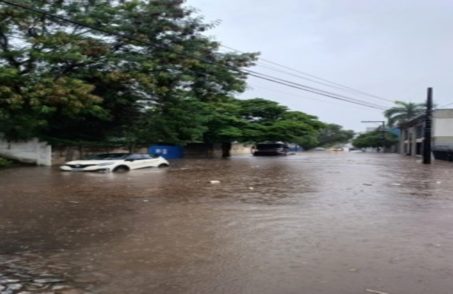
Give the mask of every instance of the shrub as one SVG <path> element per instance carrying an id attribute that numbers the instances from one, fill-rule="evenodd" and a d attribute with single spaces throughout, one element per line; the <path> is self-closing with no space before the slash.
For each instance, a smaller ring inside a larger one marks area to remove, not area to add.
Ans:
<path id="1" fill-rule="evenodd" d="M 9 160 L 4 158 L 0 157 L 0 168 L 5 167 L 11 166 L 12 165 L 12 161 Z"/>

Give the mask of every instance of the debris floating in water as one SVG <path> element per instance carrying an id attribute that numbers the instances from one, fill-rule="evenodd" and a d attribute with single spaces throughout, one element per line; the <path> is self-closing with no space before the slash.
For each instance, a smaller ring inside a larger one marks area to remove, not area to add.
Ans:
<path id="1" fill-rule="evenodd" d="M 220 184 L 220 181 L 218 180 L 211 180 L 210 183 L 213 184 Z"/>
<path id="2" fill-rule="evenodd" d="M 58 278 L 41 278 L 37 279 L 32 280 L 36 283 L 56 283 L 63 282 L 63 280 Z"/>
<path id="3" fill-rule="evenodd" d="M 370 289 L 366 289 L 366 292 L 370 293 L 379 294 L 390 294 L 387 292 L 385 292 L 377 290 Z"/>

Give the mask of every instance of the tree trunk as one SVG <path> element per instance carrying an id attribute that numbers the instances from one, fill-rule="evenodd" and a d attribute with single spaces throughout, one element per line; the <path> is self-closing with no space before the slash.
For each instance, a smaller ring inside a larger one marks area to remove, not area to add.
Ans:
<path id="1" fill-rule="evenodd" d="M 231 157 L 231 153 L 230 153 L 232 145 L 230 142 L 223 142 L 222 145 L 222 158 L 227 158 Z"/>

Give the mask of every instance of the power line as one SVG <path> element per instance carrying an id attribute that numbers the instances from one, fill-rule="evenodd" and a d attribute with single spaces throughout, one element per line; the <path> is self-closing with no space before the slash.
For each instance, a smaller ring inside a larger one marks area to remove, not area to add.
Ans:
<path id="1" fill-rule="evenodd" d="M 315 89 L 311 89 L 309 87 L 288 81 L 285 81 L 280 79 L 276 79 L 272 77 L 263 75 L 249 71 L 245 71 L 251 76 L 278 84 L 283 85 L 305 91 L 317 94 L 323 96 L 328 97 L 339 100 L 354 104 L 360 105 L 381 110 L 385 110 L 386 108 L 382 106 L 370 104 L 370 103 L 356 99 L 352 99 L 344 98 L 333 93 L 328 92 L 324 91 L 320 91 Z"/>
<path id="2" fill-rule="evenodd" d="M 253 71 L 248 70 L 238 71 L 264 80 L 265 80 L 301 90 L 311 92 L 323 96 L 359 105 L 382 110 L 387 109 L 384 107 L 373 103 L 337 94 L 301 84 L 285 80 Z M 127 35 L 103 28 L 94 26 L 66 18 L 61 16 L 55 15 L 41 9 L 30 7 L 27 5 L 20 4 L 6 0 L 0 0 L 0 2 L 18 8 L 27 10 L 61 21 L 88 28 L 94 31 L 97 31 L 109 35 L 115 36 L 135 42 L 150 46 L 154 46 L 156 45 Z M 210 61 L 205 59 L 197 58 L 201 61 L 208 63 L 213 63 Z M 178 53 L 174 53 L 182 55 L 182 53 Z"/>
<path id="3" fill-rule="evenodd" d="M 278 78 L 250 70 L 243 70 L 248 73 L 248 74 L 258 78 L 265 78 L 273 82 L 278 82 L 283 83 L 297 87 L 298 89 L 314 93 L 316 94 L 333 98 L 338 98 L 343 101 L 360 103 L 360 104 L 369 106 L 375 108 L 381 108 L 385 111 L 386 107 L 366 101 L 361 100 L 342 95 L 308 86 L 303 84 L 297 83 L 291 81 Z"/>
<path id="4" fill-rule="evenodd" d="M 349 91 L 367 96 L 376 99 L 389 102 L 394 103 L 395 100 L 385 98 L 372 94 L 366 92 L 349 86 L 345 85 L 323 78 L 299 70 L 276 62 L 263 58 L 258 58 L 263 62 L 289 70 L 298 74 L 296 74 L 285 71 L 274 69 L 276 71 L 292 75 L 296 77 L 314 82 L 323 85 L 330 87 Z M 238 52 L 243 53 L 243 51 L 224 45 L 219 45 L 222 47 L 234 51 Z M 266 66 L 261 65 L 262 67 Z"/>
<path id="5" fill-rule="evenodd" d="M 344 89 L 348 90 L 367 96 L 377 99 L 389 102 L 394 103 L 395 100 L 393 100 L 385 98 L 356 89 L 349 86 L 348 86 L 335 82 L 322 78 L 318 77 L 314 75 L 303 72 L 284 65 L 279 64 L 265 59 L 260 59 L 268 63 L 276 65 L 293 71 L 298 73 L 307 75 L 308 76 L 319 80 L 327 83 L 331 83 L 331 84 Z"/>
<path id="6" fill-rule="evenodd" d="M 276 72 L 279 72 L 290 76 L 305 80 L 310 81 L 314 83 L 326 86 L 332 88 L 345 91 L 346 89 L 344 87 L 338 86 L 324 82 L 314 79 L 306 77 L 283 70 L 281 70 L 277 68 L 264 65 L 260 64 L 257 64 L 258 67 L 260 67 L 272 70 Z M 394 102 L 389 99 L 381 98 L 383 99 L 373 98 L 381 101 L 385 101 L 389 103 L 393 103 Z M 347 91 L 349 92 L 357 93 L 357 91 Z"/>
<path id="7" fill-rule="evenodd" d="M 307 99 L 319 102 L 330 103 L 339 103 L 343 105 L 344 105 L 344 102 L 342 101 L 333 100 L 329 97 L 325 97 L 321 96 L 319 97 L 305 96 L 301 96 L 301 95 L 297 93 L 293 93 L 269 87 L 266 87 L 261 84 L 254 84 L 256 85 L 251 85 L 251 88 L 255 88 L 260 89 L 265 91 L 269 91 L 277 93 L 284 94 L 290 97 L 294 97 L 303 99 Z M 349 105 L 347 106 L 359 109 L 369 108 L 368 106 L 356 105 Z M 324 100 L 323 98 L 329 99 L 329 101 Z M 257 77 L 252 77 L 255 78 Z M 269 81 L 264 81 L 267 82 Z"/>
<path id="8" fill-rule="evenodd" d="M 293 85 L 278 81 L 271 78 L 268 78 L 253 74 L 250 74 L 251 76 L 268 81 L 282 85 L 293 88 L 297 89 L 314 93 L 322 96 L 329 97 L 334 99 L 339 100 L 353 104 L 359 105 L 380 110 L 382 111 L 386 109 L 387 108 L 382 107 L 369 105 L 361 102 L 344 99 L 333 95 L 327 94 L 322 94 L 312 91 Z"/>

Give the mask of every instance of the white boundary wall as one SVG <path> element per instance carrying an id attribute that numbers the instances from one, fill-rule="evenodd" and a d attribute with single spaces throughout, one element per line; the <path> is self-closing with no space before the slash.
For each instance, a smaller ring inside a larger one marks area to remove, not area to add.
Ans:
<path id="1" fill-rule="evenodd" d="M 453 137 L 453 118 L 435 118 L 433 119 L 434 129 L 433 136 L 438 137 L 443 137 L 441 136 L 448 137 Z"/>
<path id="2" fill-rule="evenodd" d="M 22 162 L 33 163 L 39 165 L 50 166 L 52 163 L 52 147 L 45 142 L 41 142 L 37 139 L 32 139 L 28 141 L 10 142 L 0 138 L 0 154 L 8 158 L 15 159 Z"/>

